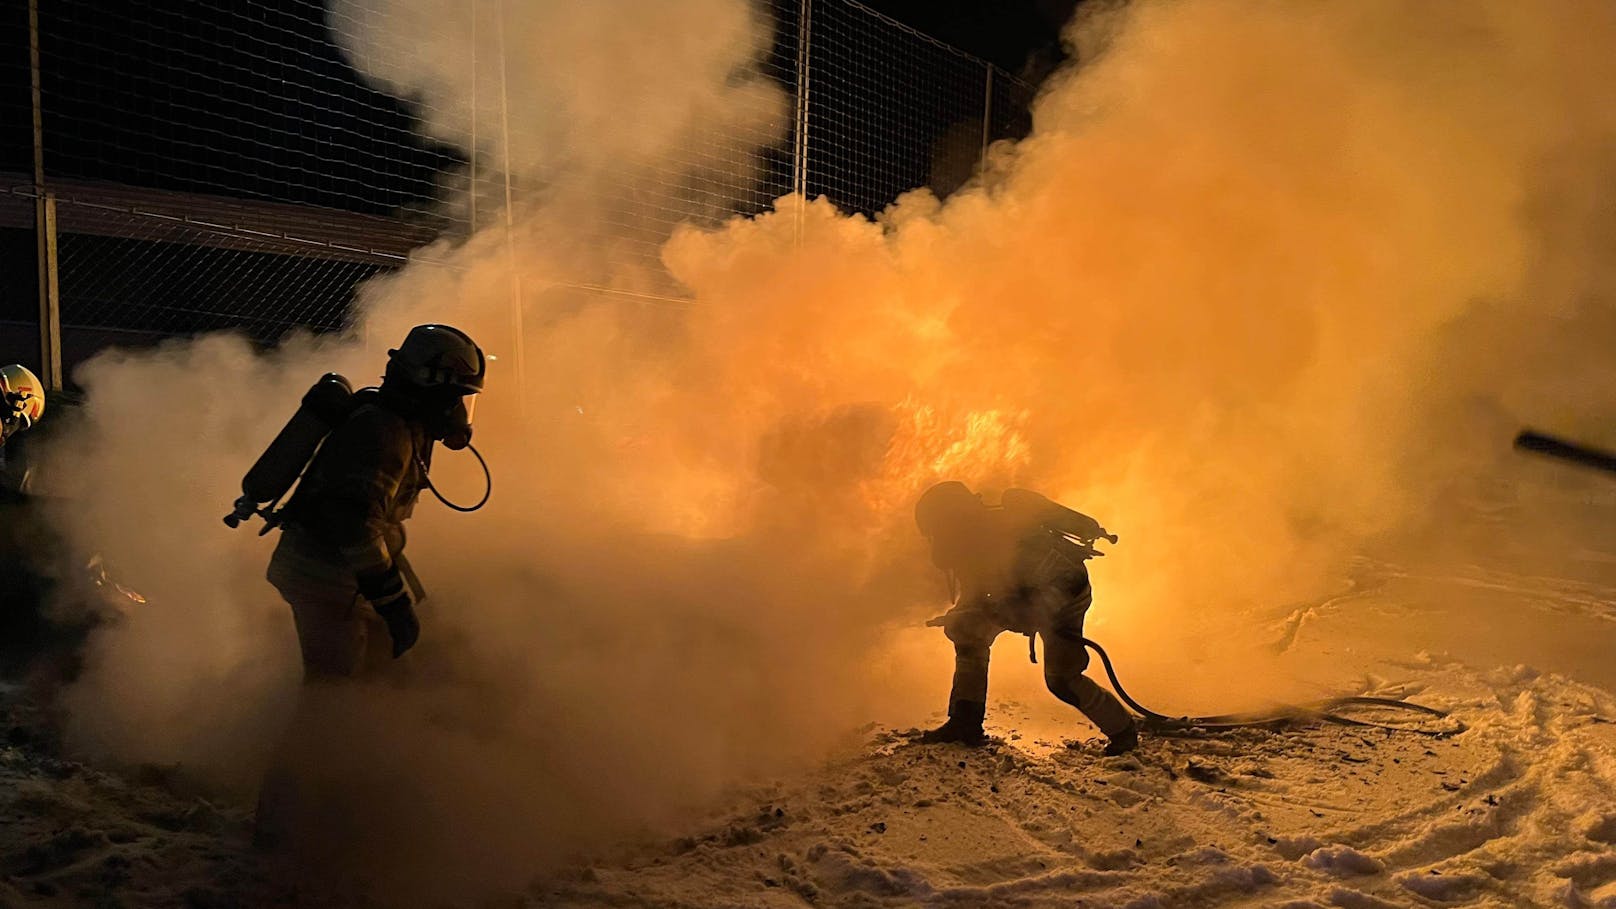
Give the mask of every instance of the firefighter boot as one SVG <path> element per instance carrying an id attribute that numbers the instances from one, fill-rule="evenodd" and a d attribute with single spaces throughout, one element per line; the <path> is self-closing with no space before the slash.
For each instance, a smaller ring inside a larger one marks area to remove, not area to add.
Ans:
<path id="1" fill-rule="evenodd" d="M 1109 737 L 1108 742 L 1103 751 L 1104 756 L 1118 756 L 1134 750 L 1138 745 L 1138 721 L 1133 721 L 1123 730 Z"/>
<path id="2" fill-rule="evenodd" d="M 986 742 L 983 726 L 985 714 L 985 705 L 979 702 L 957 701 L 950 704 L 949 719 L 940 727 L 924 732 L 920 741 L 928 744 L 955 743 L 977 748 Z"/>

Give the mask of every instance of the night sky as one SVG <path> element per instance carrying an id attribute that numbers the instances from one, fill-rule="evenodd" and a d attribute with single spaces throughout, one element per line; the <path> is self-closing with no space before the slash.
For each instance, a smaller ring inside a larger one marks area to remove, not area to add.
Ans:
<path id="1" fill-rule="evenodd" d="M 1043 78 L 1063 58 L 1059 37 L 1061 28 L 1072 16 L 1080 0 L 865 0 L 867 5 L 958 48 L 991 61 L 1009 71 L 1033 81 Z"/>
<path id="2" fill-rule="evenodd" d="M 106 4 L 100 0 L 40 0 L 49 170 L 58 175 L 150 185 L 230 190 L 297 203 L 321 204 L 374 213 L 391 212 L 429 193 L 437 171 L 456 160 L 453 151 L 414 141 L 407 107 L 363 85 L 327 38 L 321 0 L 290 0 L 248 5 L 190 0 L 143 0 L 138 4 Z M 1077 0 L 871 0 L 866 5 L 1026 78 L 1040 79 L 1059 58 L 1058 31 Z M 0 66 L 1 170 L 27 171 L 30 165 L 25 4 L 6 4 L 0 35 L 9 50 Z"/>

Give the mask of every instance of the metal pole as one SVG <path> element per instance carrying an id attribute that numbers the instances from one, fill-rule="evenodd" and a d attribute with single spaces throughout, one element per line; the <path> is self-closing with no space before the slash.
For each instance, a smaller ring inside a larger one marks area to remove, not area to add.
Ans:
<path id="1" fill-rule="evenodd" d="M 472 0 L 468 5 L 471 18 L 470 45 L 471 79 L 470 141 L 468 147 L 468 234 L 475 234 L 477 227 L 477 188 L 478 110 L 478 67 L 477 46 L 478 42 L 477 15 L 480 0 Z"/>
<path id="2" fill-rule="evenodd" d="M 798 197 L 795 223 L 797 243 L 801 242 L 804 212 L 808 199 L 808 146 L 809 108 L 812 26 L 812 0 L 799 0 L 799 9 L 794 149 L 793 162 L 793 191 Z"/>
<path id="3" fill-rule="evenodd" d="M 36 224 L 40 343 L 40 378 L 51 392 L 62 388 L 61 346 L 55 199 L 46 189 L 45 180 L 41 77 L 38 17 L 38 0 L 29 0 L 28 10 L 32 108 L 33 152 L 33 180 L 36 205 Z"/>
<path id="4" fill-rule="evenodd" d="M 806 199 L 808 175 L 808 133 L 812 24 L 812 0 L 799 0 L 799 17 L 796 94 L 794 165 L 793 175 L 794 179 L 793 191 L 801 195 Z"/>
<path id="5" fill-rule="evenodd" d="M 527 415 L 527 389 L 525 367 L 525 337 L 522 286 L 514 244 L 514 220 L 511 174 L 512 169 L 508 111 L 507 57 L 504 37 L 505 25 L 505 0 L 499 0 L 497 7 L 498 18 L 496 31 L 500 70 L 501 131 L 503 152 L 505 242 L 510 276 L 512 339 L 517 378 L 519 406 L 524 423 Z"/>
<path id="6" fill-rule="evenodd" d="M 991 125 L 994 73 L 994 65 L 989 62 L 986 66 L 986 74 L 984 100 L 984 109 L 979 170 L 985 172 L 987 164 L 987 154 L 991 136 Z"/>

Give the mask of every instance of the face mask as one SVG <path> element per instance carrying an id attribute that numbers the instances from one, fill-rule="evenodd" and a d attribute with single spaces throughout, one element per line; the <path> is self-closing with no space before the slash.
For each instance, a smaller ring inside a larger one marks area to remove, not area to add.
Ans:
<path id="1" fill-rule="evenodd" d="M 442 441 L 445 447 L 451 450 L 460 450 L 466 448 L 470 443 L 472 435 L 472 418 L 475 407 L 475 395 L 461 396 L 443 415 L 441 426 L 435 428 L 434 435 Z"/>
<path id="2" fill-rule="evenodd" d="M 31 427 L 31 420 L 22 408 L 22 404 L 25 399 L 20 395 L 5 395 L 0 401 L 0 444 L 9 436 L 27 429 Z"/>

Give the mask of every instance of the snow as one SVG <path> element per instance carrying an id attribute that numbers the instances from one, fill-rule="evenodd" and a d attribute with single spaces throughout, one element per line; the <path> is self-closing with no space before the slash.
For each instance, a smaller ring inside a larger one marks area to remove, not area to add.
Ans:
<path id="1" fill-rule="evenodd" d="M 1348 877 L 1358 875 L 1372 875 L 1382 873 L 1385 869 L 1384 863 L 1373 857 L 1348 846 L 1338 844 L 1326 847 L 1322 847 L 1310 853 L 1301 862 L 1308 868 L 1326 872 L 1338 877 Z"/>
<path id="2" fill-rule="evenodd" d="M 0 906 L 70 905 L 222 907 L 232 902 L 222 894 L 251 884 L 252 870 L 240 858 L 250 824 L 248 810 L 216 806 L 203 799 L 178 796 L 173 785 L 154 770 L 149 776 L 131 780 L 68 761 L 41 759 L 19 731 L 27 726 L 11 725 L 11 746 L 0 748 L 0 842 L 6 847 L 0 866 Z"/>
<path id="3" fill-rule="evenodd" d="M 1105 759 L 1096 740 L 1062 741 L 1085 733 L 1074 717 L 1058 730 L 1020 704 L 996 704 L 989 718 L 995 742 L 981 750 L 917 744 L 897 731 L 882 732 L 812 776 L 755 789 L 672 847 L 642 846 L 617 856 L 586 881 L 563 873 L 538 881 L 530 896 L 538 904 L 570 906 L 828 906 L 975 905 L 1094 907 L 1268 906 L 1368 909 L 1415 906 L 1613 906 L 1616 896 L 1616 696 L 1586 678 L 1608 679 L 1603 661 L 1554 663 L 1553 642 L 1518 637 L 1534 662 L 1486 660 L 1509 643 L 1475 631 L 1545 623 L 1528 604 L 1553 615 L 1572 655 L 1594 630 L 1601 645 L 1609 639 L 1614 592 L 1578 583 L 1461 570 L 1447 580 L 1390 571 L 1367 599 L 1339 598 L 1285 622 L 1284 644 L 1305 662 L 1348 650 L 1373 664 L 1360 694 L 1400 695 L 1455 712 L 1466 730 L 1451 736 L 1327 725 L 1281 731 L 1245 730 L 1195 737 L 1147 736 L 1136 754 Z M 1474 601 L 1462 633 L 1438 636 L 1430 611 L 1450 610 L 1453 596 L 1477 591 L 1504 592 L 1501 615 Z M 1368 610 L 1391 612 L 1403 623 L 1395 647 L 1366 636 L 1360 617 Z M 1435 730 L 1441 721 L 1368 711 L 1361 718 Z M 1420 603 L 1436 587 L 1445 598 Z"/>
<path id="4" fill-rule="evenodd" d="M 565 905 L 781 906 L 780 892 L 812 897 L 820 905 L 1180 906 L 1242 904 L 1361 907 L 1404 906 L 1414 899 L 1454 905 L 1561 905 L 1569 883 L 1586 903 L 1616 880 L 1609 802 L 1616 785 L 1609 695 L 1553 674 L 1479 673 L 1450 664 L 1426 680 L 1426 701 L 1452 704 L 1473 721 L 1471 730 L 1445 740 L 1383 730 L 1325 726 L 1279 733 L 1243 731 L 1202 738 L 1148 738 L 1137 754 L 1108 760 L 1090 743 L 1037 755 L 1003 740 L 982 750 L 922 746 L 889 732 L 809 778 L 752 791 L 749 809 L 719 819 L 677 847 L 632 853 L 585 881 L 553 878 L 537 885 L 543 903 Z M 1586 705 L 1566 713 L 1540 709 L 1549 702 Z"/>
<path id="5" fill-rule="evenodd" d="M 1471 612 L 1472 626 L 1514 629 L 1531 622 L 1582 638 L 1598 627 L 1608 642 L 1616 593 L 1562 583 L 1459 572 L 1447 583 L 1390 572 L 1374 593 L 1314 608 L 1285 646 L 1297 661 L 1314 665 L 1350 648 L 1359 694 L 1400 695 L 1452 711 L 1465 730 L 1453 735 L 1418 735 L 1453 728 L 1441 720 L 1359 707 L 1353 716 L 1411 730 L 1331 725 L 1184 736 L 1146 735 L 1136 753 L 1106 759 L 1093 732 L 1057 703 L 994 702 L 988 747 L 922 746 L 904 730 L 878 729 L 810 773 L 748 786 L 676 835 L 632 842 L 543 876 L 497 905 L 588 907 L 982 906 L 1093 907 L 1271 906 L 1276 907 L 1616 907 L 1616 705 L 1604 662 L 1556 664 L 1540 638 L 1523 644 L 1531 659 L 1496 659 L 1511 649 L 1486 636 L 1441 635 L 1428 610 L 1447 611 L 1455 598 L 1485 589 L 1513 613 Z M 249 849 L 250 813 L 242 805 L 217 805 L 184 791 L 183 775 L 159 769 L 125 776 L 59 759 L 31 737 L 40 725 L 12 715 L 9 742 L 0 753 L 0 906 L 349 905 L 278 873 Z M 1393 644 L 1366 631 L 1366 609 L 1399 615 L 1401 637 Z"/>

